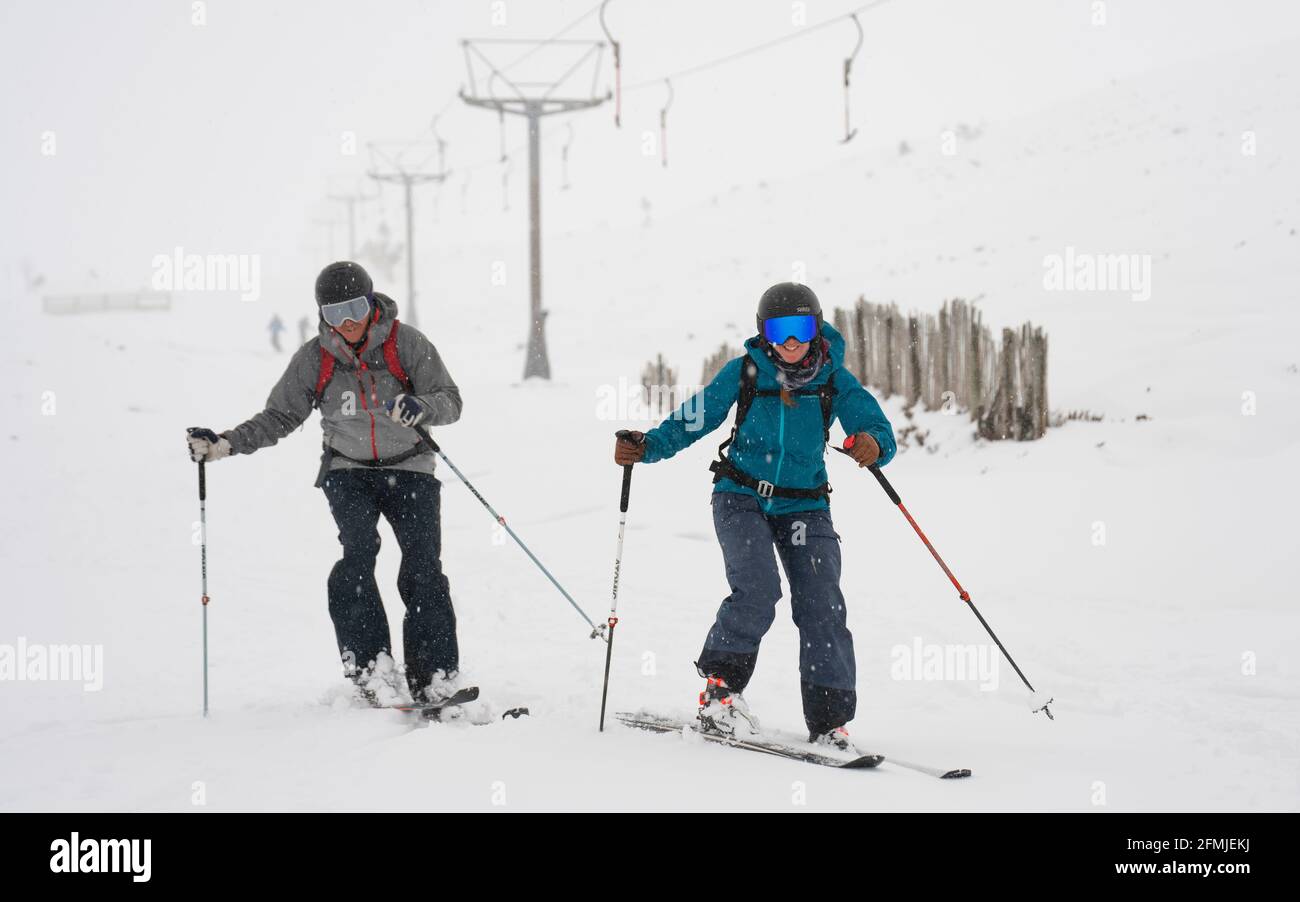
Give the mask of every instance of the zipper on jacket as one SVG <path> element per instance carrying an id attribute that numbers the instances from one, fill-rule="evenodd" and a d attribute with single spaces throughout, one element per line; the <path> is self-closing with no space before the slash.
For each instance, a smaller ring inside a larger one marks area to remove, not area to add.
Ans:
<path id="1" fill-rule="evenodd" d="M 375 417 L 366 401 L 366 390 L 360 374 L 367 372 L 367 367 L 365 363 L 359 360 L 359 370 L 357 376 L 359 387 L 361 391 L 361 401 L 363 408 L 368 414 L 370 418 L 370 435 L 372 450 L 372 459 L 377 461 L 379 457 L 377 450 Z"/>
<path id="2" fill-rule="evenodd" d="M 782 400 L 778 399 L 780 411 L 779 422 L 778 438 L 780 449 L 776 471 L 772 481 L 774 485 L 780 485 L 780 477 L 785 454 L 784 438 L 786 414 L 786 406 Z M 769 512 L 775 500 L 774 497 L 765 500 L 765 510 Z"/>

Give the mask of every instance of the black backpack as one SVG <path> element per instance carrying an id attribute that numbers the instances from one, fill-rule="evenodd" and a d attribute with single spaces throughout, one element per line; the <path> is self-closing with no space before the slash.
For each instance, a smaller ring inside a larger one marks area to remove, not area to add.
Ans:
<path id="1" fill-rule="evenodd" d="M 709 465 L 714 475 L 713 483 L 725 478 L 756 491 L 763 498 L 777 497 L 815 500 L 827 497 L 831 491 L 829 481 L 816 488 L 794 488 L 777 486 L 764 480 L 758 480 L 741 470 L 730 460 L 725 451 L 734 441 L 756 397 L 780 397 L 781 390 L 757 390 L 758 369 L 754 361 L 746 358 L 741 368 L 740 385 L 736 408 L 736 415 L 730 435 L 718 448 L 719 459 Z M 825 384 L 815 388 L 806 388 L 789 392 L 793 396 L 819 396 L 823 419 L 823 442 L 829 442 L 835 393 L 833 368 Z"/>

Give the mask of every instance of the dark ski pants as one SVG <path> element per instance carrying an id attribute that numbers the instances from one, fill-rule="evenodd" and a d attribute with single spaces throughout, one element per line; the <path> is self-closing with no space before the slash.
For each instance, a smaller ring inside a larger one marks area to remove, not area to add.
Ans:
<path id="1" fill-rule="evenodd" d="M 809 731 L 819 734 L 852 720 L 856 707 L 856 668 L 851 633 L 846 624 L 845 601 L 839 587 L 841 568 L 841 547 L 828 509 L 773 516 L 764 513 L 758 497 L 720 491 L 713 495 L 713 517 L 731 592 L 720 607 L 696 666 L 702 676 L 721 676 L 735 691 L 743 691 L 752 676 L 761 639 L 773 623 L 782 590 L 776 560 L 778 554 L 790 585 L 791 611 L 800 636 L 800 667 L 803 708 Z"/>
<path id="2" fill-rule="evenodd" d="M 456 622 L 446 578 L 440 564 L 440 482 L 430 474 L 398 470 L 352 468 L 328 472 L 322 486 L 338 527 L 343 556 L 332 569 L 328 579 L 329 608 L 343 661 L 364 669 L 382 652 L 392 653 L 390 633 L 374 572 L 380 544 L 377 521 L 382 514 L 392 527 L 402 554 L 397 587 L 406 609 L 403 626 L 406 675 L 413 694 L 428 686 L 436 670 L 451 674 L 459 668 Z"/>

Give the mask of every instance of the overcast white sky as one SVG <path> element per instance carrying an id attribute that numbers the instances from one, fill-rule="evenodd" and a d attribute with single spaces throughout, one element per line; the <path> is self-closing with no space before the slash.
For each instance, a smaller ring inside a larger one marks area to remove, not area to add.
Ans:
<path id="1" fill-rule="evenodd" d="M 348 189 L 367 168 L 366 141 L 430 140 L 429 121 L 438 110 L 452 175 L 439 202 L 443 219 L 463 219 L 465 235 L 510 229 L 524 239 L 526 161 L 519 155 L 510 176 L 511 212 L 504 213 L 497 118 L 453 99 L 466 77 L 460 39 L 547 37 L 598 5 L 594 0 L 425 1 L 209 0 L 204 27 L 191 25 L 191 2 L 146 0 L 116 3 L 0 0 L 1 187 L 0 270 L 13 275 L 27 259 L 60 291 L 143 287 L 153 256 L 179 245 L 197 253 L 261 253 L 267 284 L 295 284 L 326 255 L 324 227 L 315 222 L 343 212 L 323 199 L 329 188 Z M 1219 56 L 1300 35 L 1300 5 L 1280 0 L 1107 0 L 1105 26 L 1094 26 L 1092 0 L 894 0 L 862 15 L 867 43 L 854 68 L 857 141 L 842 146 L 841 66 L 856 37 L 848 21 L 740 62 L 678 81 L 669 126 L 670 168 L 641 152 L 644 132 L 656 132 L 665 91 L 658 85 L 624 95 L 624 129 L 614 129 L 612 105 L 572 117 L 571 191 L 558 194 L 560 147 L 568 134 L 562 117 L 546 122 L 544 209 L 549 229 L 637 221 L 645 197 L 658 212 L 686 206 L 736 184 L 783 177 L 907 139 L 923 139 L 959 122 L 991 122 L 1040 109 L 1146 69 Z M 635 84 L 790 33 L 801 5 L 813 24 L 861 5 L 849 0 L 612 0 L 607 18 L 625 53 L 624 84 Z M 365 220 L 401 227 L 398 195 L 390 190 Z M 601 31 L 593 14 L 566 37 L 599 39 Z M 355 132 L 363 147 L 355 158 L 339 152 L 344 131 Z M 509 120 L 508 143 L 513 148 L 525 139 L 521 122 Z M 421 192 L 421 216 L 431 216 L 433 188 Z M 608 49 L 599 84 L 614 83 Z M 47 131 L 55 134 L 56 154 L 41 154 Z M 496 58 L 509 62 L 521 49 L 506 45 Z"/>

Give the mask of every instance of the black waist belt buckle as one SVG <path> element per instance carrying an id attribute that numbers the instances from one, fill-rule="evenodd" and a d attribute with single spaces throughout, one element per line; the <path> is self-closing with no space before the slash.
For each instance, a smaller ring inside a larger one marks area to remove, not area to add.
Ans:
<path id="1" fill-rule="evenodd" d="M 326 450 L 329 455 L 340 457 L 350 462 L 361 466 L 373 468 L 382 468 L 392 466 L 428 452 L 422 445 L 417 444 L 406 451 L 386 458 L 368 459 L 359 459 L 348 456 L 327 445 Z"/>
<path id="2" fill-rule="evenodd" d="M 753 490 L 764 500 L 776 497 L 798 499 L 828 499 L 831 489 L 830 483 L 826 483 L 819 487 L 810 489 L 782 487 L 765 480 L 758 480 L 741 470 L 728 458 L 724 457 L 711 463 L 709 468 L 716 474 L 713 480 L 715 484 L 723 478 L 728 478 L 740 485 Z"/>

